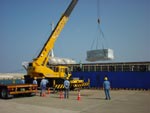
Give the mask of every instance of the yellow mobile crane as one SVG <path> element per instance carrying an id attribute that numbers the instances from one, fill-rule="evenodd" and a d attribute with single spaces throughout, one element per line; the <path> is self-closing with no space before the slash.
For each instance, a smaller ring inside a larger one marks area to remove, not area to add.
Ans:
<path id="1" fill-rule="evenodd" d="M 41 78 L 44 77 L 48 79 L 50 84 L 49 83 L 50 87 L 56 88 L 54 89 L 59 89 L 63 88 L 63 82 L 66 78 L 70 79 L 71 87 L 72 88 L 80 87 L 84 87 L 89 86 L 89 81 L 87 82 L 82 81 L 84 80 L 77 80 L 79 79 L 74 80 L 73 78 L 71 81 L 71 74 L 69 68 L 65 66 L 57 66 L 53 67 L 53 69 L 48 66 L 48 62 L 50 57 L 49 54 L 49 53 L 52 49 L 54 46 L 54 44 L 60 33 L 68 20 L 69 16 L 74 8 L 78 1 L 79 0 L 72 0 L 72 1 L 64 13 L 61 17 L 56 26 L 52 32 L 48 39 L 44 45 L 41 51 L 37 57 L 38 58 L 32 59 L 34 60 L 30 63 L 29 64 L 27 69 L 27 75 L 25 75 L 25 80 L 29 83 L 34 79 L 32 78 L 36 77 L 38 78 L 38 82 L 40 82 Z"/>

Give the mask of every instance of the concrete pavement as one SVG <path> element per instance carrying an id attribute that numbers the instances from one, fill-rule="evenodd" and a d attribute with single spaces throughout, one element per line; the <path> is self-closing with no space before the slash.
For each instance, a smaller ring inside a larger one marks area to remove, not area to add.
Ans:
<path id="1" fill-rule="evenodd" d="M 77 100 L 78 92 L 76 91 L 72 91 L 71 90 L 69 99 L 60 99 L 59 97 L 59 93 L 52 94 L 52 92 L 49 96 L 47 93 L 46 97 L 40 97 L 38 92 L 37 96 L 29 97 L 18 97 L 11 99 L 6 100 L 0 99 L 0 113 L 31 113 L 29 112 L 36 113 L 85 113 L 133 113 L 148 113 L 150 110 L 150 106 L 149 108 L 150 102 L 150 91 L 143 91 L 123 90 L 114 90 L 110 92 L 111 94 L 112 99 L 110 100 L 105 100 L 105 98 L 103 90 L 87 90 L 83 89 L 85 90 L 81 90 L 81 100 L 79 101 Z"/>

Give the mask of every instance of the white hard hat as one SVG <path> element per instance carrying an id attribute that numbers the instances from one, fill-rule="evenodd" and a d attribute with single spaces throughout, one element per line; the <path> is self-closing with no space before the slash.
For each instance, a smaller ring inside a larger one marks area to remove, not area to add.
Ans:
<path id="1" fill-rule="evenodd" d="M 105 76 L 104 80 L 108 80 L 107 76 L 106 78 Z"/>

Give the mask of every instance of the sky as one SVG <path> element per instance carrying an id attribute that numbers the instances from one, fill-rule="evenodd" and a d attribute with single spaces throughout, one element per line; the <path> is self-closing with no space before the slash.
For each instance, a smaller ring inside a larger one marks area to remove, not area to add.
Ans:
<path id="1" fill-rule="evenodd" d="M 54 53 L 56 57 L 70 58 L 76 60 L 77 63 L 81 62 L 84 63 L 91 63 L 86 61 L 86 51 L 93 49 L 97 48 L 91 48 L 94 40 L 99 37 L 98 45 L 99 49 L 105 48 L 109 48 L 113 49 L 114 53 L 115 59 L 107 62 L 129 62 L 150 61 L 150 0 L 85 0 L 79 0 L 75 8 L 71 14 L 67 23 L 55 43 L 54 48 Z M 32 61 L 33 58 L 36 58 L 43 46 L 46 41 L 51 33 L 51 23 L 55 23 L 53 24 L 56 25 L 60 17 L 66 9 L 71 1 L 72 0 L 0 0 L 0 64 L 0 73 L 13 72 L 21 72 L 24 70 L 22 66 L 22 62 L 27 61 Z M 98 31 L 98 26 L 97 19 L 100 18 L 100 27 L 105 37 L 102 37 Z M 97 63 L 106 62 L 104 61 L 100 61 Z"/>

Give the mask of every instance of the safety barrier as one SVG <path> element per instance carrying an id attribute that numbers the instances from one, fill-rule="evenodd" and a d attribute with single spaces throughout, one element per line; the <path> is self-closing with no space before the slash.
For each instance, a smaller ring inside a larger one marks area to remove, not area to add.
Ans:
<path id="1" fill-rule="evenodd" d="M 74 88 L 72 89 L 77 88 L 81 88 L 88 87 L 90 84 L 89 80 L 88 82 L 85 82 L 80 84 L 78 83 L 70 84 L 70 88 Z M 64 85 L 62 84 L 55 84 L 53 87 L 56 89 L 64 89 Z"/>

